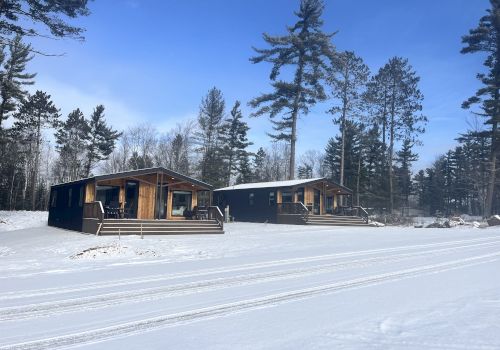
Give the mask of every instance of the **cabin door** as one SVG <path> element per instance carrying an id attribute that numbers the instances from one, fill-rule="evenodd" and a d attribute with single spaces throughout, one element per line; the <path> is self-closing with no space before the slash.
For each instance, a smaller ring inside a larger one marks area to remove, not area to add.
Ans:
<path id="1" fill-rule="evenodd" d="M 157 201 L 156 214 L 157 212 L 156 218 L 159 219 L 166 219 L 167 217 L 167 205 L 168 191 L 168 187 L 166 186 L 162 186 L 158 185 L 157 188 Z"/>
<path id="2" fill-rule="evenodd" d="M 320 215 L 320 200 L 321 194 L 320 190 L 314 189 L 314 197 L 313 210 L 313 214 L 316 215 Z"/>
<path id="3" fill-rule="evenodd" d="M 126 218 L 136 219 L 137 217 L 138 206 L 139 190 L 139 182 L 135 181 L 126 181 L 125 188 L 125 194 L 124 213 Z"/>

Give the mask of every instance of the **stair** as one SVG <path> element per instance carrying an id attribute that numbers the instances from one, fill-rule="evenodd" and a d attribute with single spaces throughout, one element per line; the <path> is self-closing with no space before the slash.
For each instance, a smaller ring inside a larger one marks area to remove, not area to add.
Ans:
<path id="1" fill-rule="evenodd" d="M 309 215 L 308 221 L 305 223 L 308 225 L 336 226 L 363 226 L 370 227 L 362 218 L 355 216 L 326 215 Z"/>
<path id="2" fill-rule="evenodd" d="M 104 221 L 99 235 L 142 235 L 156 235 L 192 234 L 224 234 L 223 230 L 215 220 L 148 220 L 126 219 L 105 219 Z"/>

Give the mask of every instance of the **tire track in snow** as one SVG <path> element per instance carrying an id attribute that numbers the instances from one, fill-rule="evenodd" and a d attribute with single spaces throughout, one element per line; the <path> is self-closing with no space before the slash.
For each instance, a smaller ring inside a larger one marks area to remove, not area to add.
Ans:
<path id="1" fill-rule="evenodd" d="M 5 292 L 0 295 L 0 300 L 12 300 L 23 299 L 33 297 L 55 295 L 110 288 L 128 286 L 152 282 L 157 282 L 185 278 L 195 277 L 226 273 L 289 265 L 334 259 L 338 259 L 382 253 L 387 253 L 426 248 L 446 246 L 451 246 L 464 243 L 487 242 L 500 242 L 498 236 L 490 236 L 474 239 L 460 240 L 398 247 L 367 250 L 305 257 L 288 259 L 276 260 L 264 262 L 235 265 L 229 267 L 202 269 L 189 272 L 164 274 L 160 274 L 136 278 L 119 279 L 112 281 L 106 281 L 76 285 L 69 287 L 60 287 L 30 290 L 22 292 L 17 291 L 13 292 Z"/>
<path id="2" fill-rule="evenodd" d="M 136 303 L 155 300 L 184 295 L 268 282 L 304 277 L 346 269 L 364 267 L 397 262 L 421 257 L 441 255 L 454 252 L 497 245 L 500 241 L 494 242 L 479 243 L 472 245 L 436 249 L 425 251 L 398 254 L 382 257 L 368 258 L 299 268 L 249 274 L 218 278 L 161 287 L 145 288 L 136 290 L 115 292 L 105 294 L 24 305 L 0 308 L 0 321 L 4 322 L 11 320 L 30 319 L 78 311 L 85 311 L 93 309 L 105 308 L 125 303 Z"/>
<path id="3" fill-rule="evenodd" d="M 280 304 L 343 291 L 376 285 L 383 283 L 400 281 L 409 278 L 438 273 L 496 261 L 500 260 L 500 252 L 496 252 L 437 264 L 433 264 L 360 278 L 275 294 L 257 298 L 249 299 L 176 313 L 129 322 L 91 330 L 19 343 L 0 346 L 0 350 L 31 350 L 52 349 L 71 346 L 80 346 L 85 344 L 101 342 L 115 338 L 127 336 L 202 320 L 209 318 L 214 318 L 258 308 L 275 306 Z"/>

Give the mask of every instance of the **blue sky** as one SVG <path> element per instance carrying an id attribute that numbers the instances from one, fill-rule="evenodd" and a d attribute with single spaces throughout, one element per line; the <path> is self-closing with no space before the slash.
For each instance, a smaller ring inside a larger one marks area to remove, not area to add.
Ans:
<path id="1" fill-rule="evenodd" d="M 115 128 L 122 129 L 142 123 L 151 123 L 163 132 L 183 121 L 196 118 L 201 98 L 214 85 L 223 91 L 229 110 L 236 99 L 242 100 L 244 113 L 247 117 L 251 111 L 245 104 L 252 98 L 269 90 L 269 64 L 252 65 L 248 59 L 253 55 L 252 46 L 263 47 L 262 33 L 283 34 L 285 26 L 295 23 L 293 12 L 298 6 L 297 0 L 202 0 L 143 0 L 97 0 L 90 4 L 92 15 L 77 21 L 87 29 L 85 43 L 68 40 L 42 40 L 34 42 L 35 47 L 49 52 L 66 54 L 62 57 L 36 57 L 30 66 L 31 71 L 38 72 L 36 88 L 48 91 L 65 116 L 76 106 L 88 113 L 99 103 L 105 104 L 107 118 Z M 423 145 L 416 150 L 421 157 L 415 168 L 429 165 L 436 157 L 454 145 L 458 133 L 465 131 L 471 118 L 470 113 L 460 108 L 461 102 L 474 93 L 478 86 L 475 75 L 483 67 L 481 55 L 460 55 L 461 37 L 476 25 L 488 6 L 488 0 L 425 0 L 411 1 L 391 0 L 371 1 L 327 0 L 323 18 L 325 32 L 339 31 L 332 40 L 338 50 L 352 50 L 362 57 L 374 73 L 390 58 L 397 55 L 407 58 L 421 77 L 421 89 L 425 97 L 424 112 L 429 118 L 426 134 L 422 136 Z M 298 154 L 310 149 L 323 150 L 329 138 L 336 134 L 337 128 L 325 112 L 329 107 L 328 102 L 316 105 L 309 115 L 299 121 Z M 268 146 L 270 141 L 266 133 L 272 130 L 267 118 L 246 118 L 251 127 L 250 138 L 257 146 Z"/>

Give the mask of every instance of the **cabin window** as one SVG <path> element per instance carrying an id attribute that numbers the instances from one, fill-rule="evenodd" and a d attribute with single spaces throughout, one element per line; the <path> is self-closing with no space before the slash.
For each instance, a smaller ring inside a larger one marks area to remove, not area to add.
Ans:
<path id="1" fill-rule="evenodd" d="M 210 192 L 211 191 L 201 190 L 197 192 L 197 206 L 200 207 L 206 207 L 210 206 Z"/>
<path id="2" fill-rule="evenodd" d="M 82 186 L 80 187 L 79 196 L 79 200 L 78 204 L 80 208 L 81 207 L 83 206 L 84 194 L 84 186 Z"/>
<path id="3" fill-rule="evenodd" d="M 289 203 L 293 202 L 293 193 L 291 192 L 283 192 L 282 195 L 282 203 Z"/>
<path id="4" fill-rule="evenodd" d="M 249 196 L 249 205 L 252 206 L 254 205 L 254 193 L 250 193 Z"/>
<path id="5" fill-rule="evenodd" d="M 274 192 L 269 192 L 269 205 L 272 206 L 276 204 L 275 192 L 273 191 Z"/>
<path id="6" fill-rule="evenodd" d="M 175 216 L 183 216 L 185 210 L 191 210 L 192 198 L 192 193 L 188 191 L 172 191 L 172 215 Z"/>
<path id="7" fill-rule="evenodd" d="M 71 187 L 68 191 L 68 207 L 71 208 L 72 204 L 72 198 L 73 190 Z"/>
<path id="8" fill-rule="evenodd" d="M 51 199 L 51 207 L 56 207 L 57 203 L 57 190 L 54 189 L 52 192 Z"/>
<path id="9" fill-rule="evenodd" d="M 304 205 L 304 188 L 302 187 L 303 188 L 298 188 L 296 193 L 297 195 L 297 200 L 298 202 L 302 202 Z"/>

